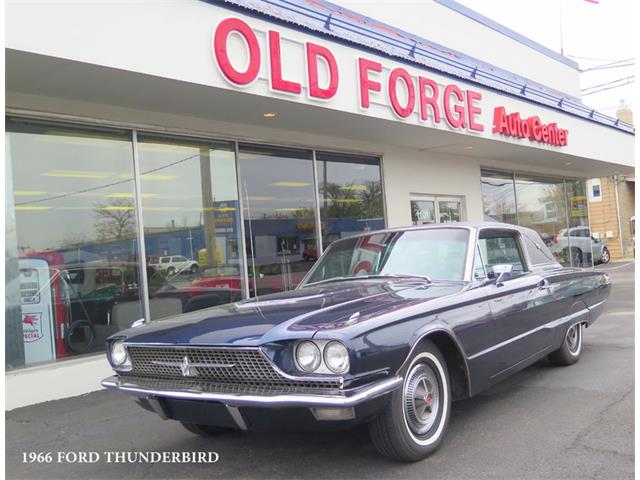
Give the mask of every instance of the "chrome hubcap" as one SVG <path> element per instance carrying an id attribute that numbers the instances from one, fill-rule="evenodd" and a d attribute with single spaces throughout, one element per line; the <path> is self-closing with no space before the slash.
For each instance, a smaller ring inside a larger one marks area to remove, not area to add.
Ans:
<path id="1" fill-rule="evenodd" d="M 577 351 L 580 346 L 580 340 L 581 330 L 580 332 L 581 325 L 575 325 L 570 327 L 566 334 L 566 338 L 567 346 L 570 351 L 574 353 Z"/>
<path id="2" fill-rule="evenodd" d="M 414 367 L 409 374 L 405 389 L 405 406 L 407 422 L 412 431 L 416 434 L 420 435 L 425 433 L 431 429 L 436 419 L 440 402 L 440 390 L 436 375 L 433 369 L 426 364 L 419 364 Z"/>

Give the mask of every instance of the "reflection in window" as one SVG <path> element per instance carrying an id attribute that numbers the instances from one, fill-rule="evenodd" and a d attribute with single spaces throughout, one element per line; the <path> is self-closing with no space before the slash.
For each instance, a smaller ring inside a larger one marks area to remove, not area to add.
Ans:
<path id="1" fill-rule="evenodd" d="M 151 136 L 139 136 L 139 151 L 142 199 L 144 221 L 151 318 L 156 320 L 183 313 L 236 301 L 243 297 L 243 261 L 238 248 L 240 240 L 240 218 L 236 178 L 235 157 L 233 144 L 229 142 L 200 142 Z"/>
<path id="2" fill-rule="evenodd" d="M 311 151 L 241 144 L 239 158 L 241 181 L 240 189 L 243 197 L 246 240 L 250 280 L 250 294 L 254 296 L 289 290 L 296 287 L 317 258 L 317 246 L 315 216 L 315 202 L 312 157 Z"/>
<path id="3" fill-rule="evenodd" d="M 382 185 L 379 158 L 364 156 L 323 152 L 316 153 L 323 242 L 324 248 L 333 241 L 359 232 L 383 229 L 385 225 L 383 204 Z"/>
<path id="4" fill-rule="evenodd" d="M 92 352 L 103 348 L 106 337 L 128 326 L 113 322 L 113 313 L 120 303 L 127 302 L 133 321 L 142 317 L 138 294 L 138 268 L 136 244 L 136 219 L 134 207 L 132 146 L 127 132 L 76 129 L 32 123 L 7 122 L 7 188 L 10 193 L 12 209 L 6 217 L 13 222 L 8 227 L 13 247 L 4 254 L 12 266 L 6 278 L 8 298 L 13 298 L 13 305 L 7 304 L 7 349 L 6 364 L 8 368 L 49 361 L 72 355 Z"/>
<path id="5" fill-rule="evenodd" d="M 566 180 L 566 188 L 568 209 L 569 233 L 569 251 L 572 257 L 572 263 L 574 266 L 587 267 L 593 266 L 594 258 L 599 261 L 600 255 L 598 250 L 602 248 L 602 243 L 598 240 L 592 239 L 589 227 L 586 189 L 585 188 L 585 182 L 577 180 L 573 181 Z M 575 238 L 574 233 L 581 238 Z"/>
<path id="6" fill-rule="evenodd" d="M 604 246 L 599 242 L 591 238 L 588 219 L 587 198 L 584 181 L 523 175 L 486 170 L 482 169 L 482 189 L 485 220 L 491 220 L 517 224 L 528 227 L 539 233 L 545 245 L 551 252 L 556 260 L 566 266 L 591 267 L 597 261 Z"/>
<path id="7" fill-rule="evenodd" d="M 513 175 L 500 172 L 495 172 L 486 170 L 482 170 L 482 175 L 481 179 L 484 216 L 484 221 L 493 221 L 514 224 L 518 224 L 515 200 L 515 192 Z"/>
<path id="8" fill-rule="evenodd" d="M 562 239 L 567 227 L 567 213 L 564 182 L 560 179 L 516 175 L 516 192 L 518 204 L 518 214 L 521 225 L 535 230 L 544 242 L 564 265 L 571 265 L 571 259 L 569 255 L 568 245 Z"/>

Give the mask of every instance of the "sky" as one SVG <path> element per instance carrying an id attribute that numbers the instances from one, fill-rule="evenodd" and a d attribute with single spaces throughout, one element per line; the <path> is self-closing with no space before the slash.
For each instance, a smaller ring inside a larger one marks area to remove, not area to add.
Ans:
<path id="1" fill-rule="evenodd" d="M 580 69 L 586 69 L 628 59 L 634 59 L 623 64 L 633 64 L 625 67 L 603 69 L 581 73 L 581 86 L 584 103 L 613 117 L 622 99 L 635 113 L 637 85 L 633 83 L 588 95 L 588 88 L 635 75 L 635 48 L 634 19 L 639 9 L 634 6 L 634 0 L 600 0 L 597 4 L 582 0 L 458 0 L 458 2 L 527 37 L 557 52 L 561 52 L 561 23 L 564 55 L 578 62 Z"/>

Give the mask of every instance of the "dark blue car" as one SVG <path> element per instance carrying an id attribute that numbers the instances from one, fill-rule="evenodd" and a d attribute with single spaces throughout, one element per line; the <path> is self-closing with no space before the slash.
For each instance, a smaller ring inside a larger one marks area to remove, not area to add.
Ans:
<path id="1" fill-rule="evenodd" d="M 578 360 L 582 346 L 583 328 L 593 323 L 603 309 L 611 288 L 608 276 L 597 271 L 561 267 L 534 230 L 497 223 L 436 225 L 371 232 L 334 242 L 320 258 L 296 290 L 220 306 L 130 328 L 109 338 L 107 353 L 116 374 L 102 381 L 103 386 L 135 396 L 140 405 L 166 419 L 178 420 L 190 431 L 207 436 L 248 429 L 301 430 L 340 429 L 368 422 L 373 443 L 387 457 L 410 462 L 424 458 L 438 447 L 447 428 L 452 402 L 471 396 L 546 356 L 556 365 L 570 365 Z"/>

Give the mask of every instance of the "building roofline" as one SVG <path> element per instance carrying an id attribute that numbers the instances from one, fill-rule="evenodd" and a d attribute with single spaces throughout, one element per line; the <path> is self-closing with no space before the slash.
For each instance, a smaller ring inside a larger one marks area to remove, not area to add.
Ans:
<path id="1" fill-rule="evenodd" d="M 580 70 L 577 62 L 509 28 L 461 4 L 454 0 L 433 0 L 438 4 L 455 11 L 483 25 L 520 43 L 546 56 L 564 64 L 576 70 Z"/>
<path id="2" fill-rule="evenodd" d="M 458 80 L 465 81 L 523 100 L 545 106 L 628 134 L 635 135 L 635 126 L 599 112 L 587 106 L 578 98 L 503 69 L 403 30 L 332 3 L 327 0 L 199 0 L 207 3 L 242 12 L 251 16 L 264 19 L 307 33 L 328 38 L 334 41 L 436 72 Z"/>

